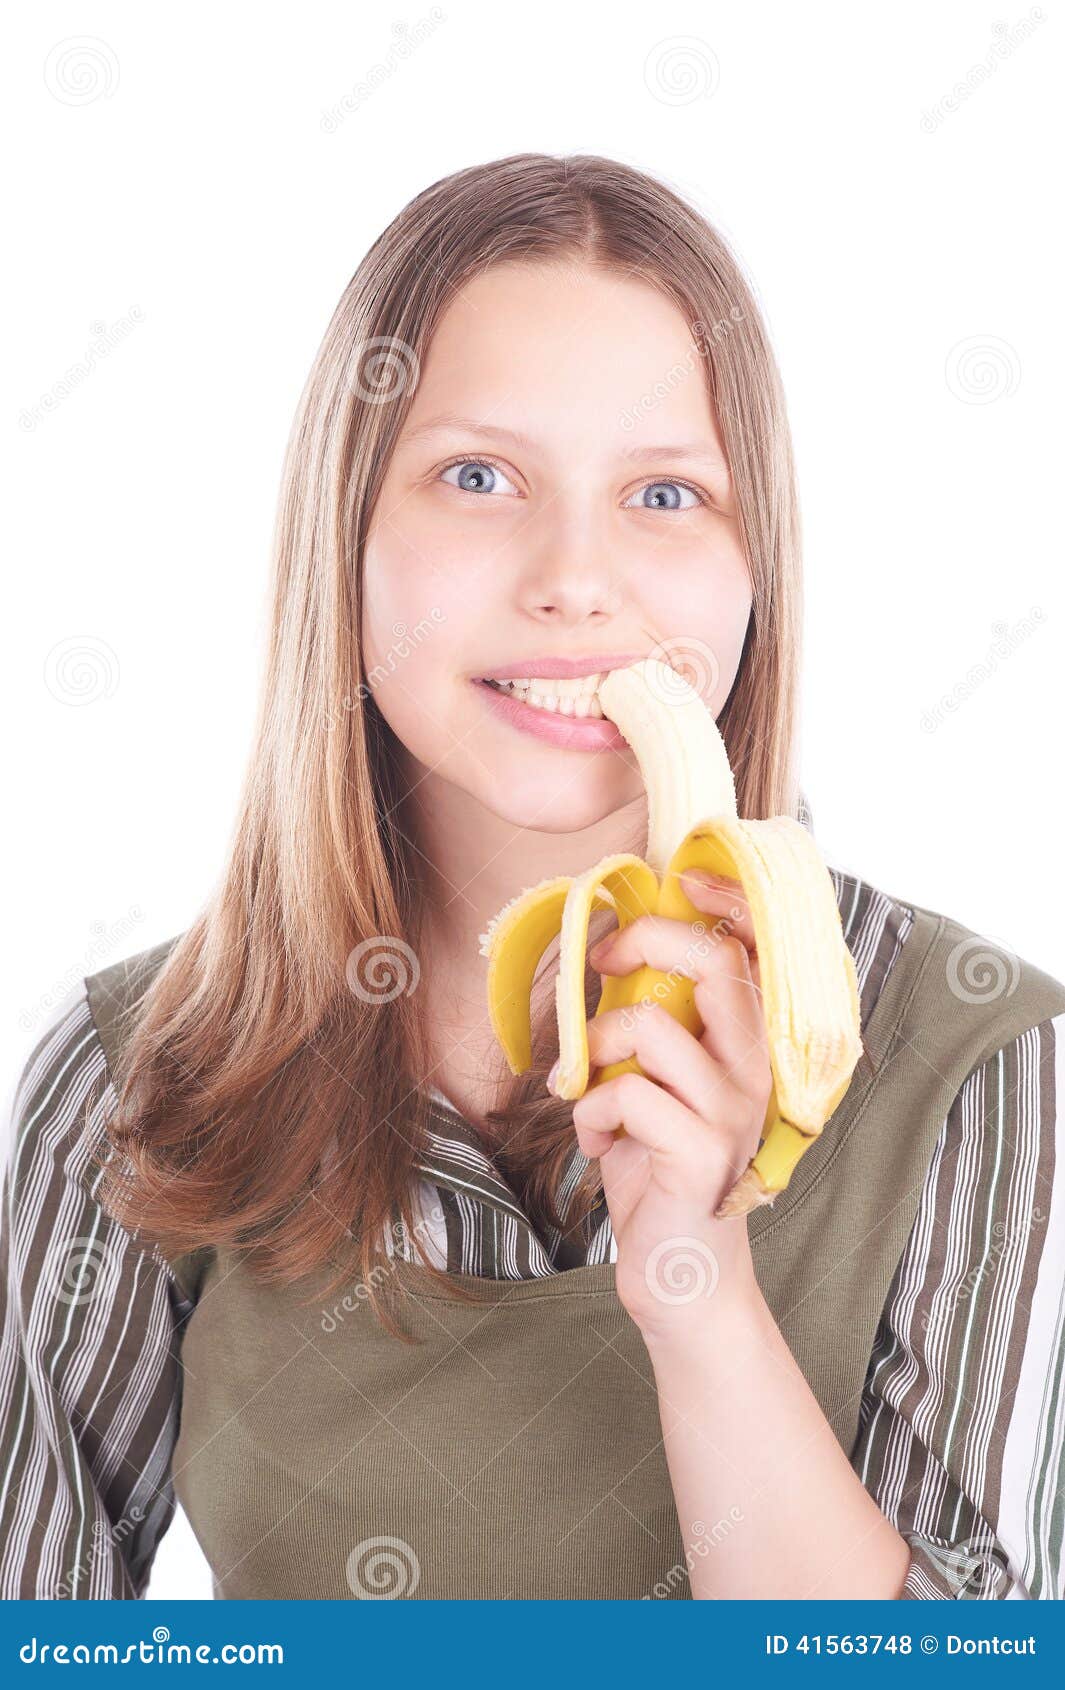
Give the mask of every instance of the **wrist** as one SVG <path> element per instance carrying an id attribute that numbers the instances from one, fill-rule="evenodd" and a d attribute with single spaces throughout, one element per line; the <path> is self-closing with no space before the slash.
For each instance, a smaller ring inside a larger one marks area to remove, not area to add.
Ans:
<path id="1" fill-rule="evenodd" d="M 736 1344 L 756 1338 L 766 1320 L 772 1318 L 752 1268 L 749 1273 L 730 1274 L 728 1283 L 720 1282 L 711 1295 L 683 1305 L 667 1305 L 637 1322 L 652 1363 L 668 1364 L 673 1360 L 720 1356 L 731 1366 L 734 1362 Z"/>

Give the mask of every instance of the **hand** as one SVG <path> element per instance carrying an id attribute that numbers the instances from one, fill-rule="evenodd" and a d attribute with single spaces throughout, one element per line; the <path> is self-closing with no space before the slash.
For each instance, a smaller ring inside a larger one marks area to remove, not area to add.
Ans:
<path id="1" fill-rule="evenodd" d="M 705 1030 L 696 1038 L 654 1002 L 607 1011 L 588 1020 L 589 1056 L 594 1069 L 635 1055 L 644 1073 L 624 1073 L 590 1088 L 574 1105 L 574 1124 L 583 1154 L 601 1159 L 603 1182 L 617 1245 L 616 1284 L 619 1298 L 646 1337 L 671 1336 L 713 1316 L 713 1306 L 758 1296 L 744 1217 L 715 1220 L 714 1211 L 757 1149 L 773 1087 L 753 925 L 739 881 L 697 874 L 684 874 L 681 884 L 692 905 L 716 919 L 697 927 L 671 918 L 644 916 L 601 940 L 590 960 L 603 974 L 626 975 L 642 963 L 694 979 L 694 1002 Z"/>

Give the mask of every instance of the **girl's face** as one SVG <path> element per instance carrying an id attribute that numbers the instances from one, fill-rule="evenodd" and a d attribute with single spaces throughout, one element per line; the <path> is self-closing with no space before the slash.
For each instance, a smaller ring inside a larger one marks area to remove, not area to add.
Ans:
<path id="1" fill-rule="evenodd" d="M 716 716 L 735 679 L 751 606 L 750 581 L 740 542 L 732 486 L 697 347 L 681 312 L 649 284 L 585 265 L 508 263 L 495 266 L 465 286 L 442 316 L 419 374 L 413 403 L 392 455 L 366 545 L 363 626 L 366 678 L 378 707 L 408 753 L 408 776 L 430 797 L 436 782 L 447 782 L 511 825 L 563 833 L 593 825 L 643 792 L 634 756 L 591 698 L 553 699 L 560 674 L 576 692 L 576 679 L 657 654 L 684 670 Z M 491 676 L 552 679 L 538 705 L 486 685 Z"/>

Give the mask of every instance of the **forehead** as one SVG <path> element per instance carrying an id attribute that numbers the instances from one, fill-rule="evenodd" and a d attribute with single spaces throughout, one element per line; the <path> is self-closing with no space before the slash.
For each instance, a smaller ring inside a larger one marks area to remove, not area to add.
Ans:
<path id="1" fill-rule="evenodd" d="M 424 358 L 404 437 L 447 413 L 512 428 L 548 450 L 579 445 L 584 456 L 598 443 L 631 445 L 645 437 L 661 444 L 672 438 L 720 445 L 702 357 L 682 310 L 660 290 L 642 279 L 571 261 L 564 264 L 502 263 L 472 279 L 453 298 L 439 320 Z"/>

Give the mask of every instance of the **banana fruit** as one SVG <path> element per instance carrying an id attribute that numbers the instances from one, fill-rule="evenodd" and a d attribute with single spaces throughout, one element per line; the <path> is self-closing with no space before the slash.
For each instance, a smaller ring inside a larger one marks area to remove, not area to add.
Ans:
<path id="1" fill-rule="evenodd" d="M 810 832 L 790 816 L 745 821 L 738 817 L 733 776 L 718 725 L 698 694 L 670 665 L 650 659 L 608 673 L 599 687 L 599 704 L 634 750 L 649 798 L 647 860 L 631 854 L 609 855 L 583 874 L 546 880 L 518 895 L 492 919 L 479 944 L 488 964 L 487 992 L 491 1023 L 513 1073 L 523 1073 L 531 1063 L 530 997 L 536 972 L 549 943 L 560 933 L 556 1004 L 559 1044 L 558 1096 L 576 1101 L 590 1085 L 584 982 L 589 919 L 594 909 L 611 908 L 621 928 L 645 912 L 698 924 L 701 916 L 680 888 L 679 874 L 696 867 L 740 881 L 753 918 L 773 1086 L 759 1149 L 714 1213 L 719 1218 L 745 1214 L 785 1189 L 802 1154 L 812 1144 L 848 1089 L 862 1047 L 856 971 L 846 946 L 832 881 Z M 606 976 L 596 1013 L 655 1000 L 696 1036 L 702 1031 L 691 977 L 642 965 L 626 976 Z M 634 1056 L 595 1071 L 592 1085 L 640 1067 Z"/>

